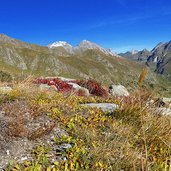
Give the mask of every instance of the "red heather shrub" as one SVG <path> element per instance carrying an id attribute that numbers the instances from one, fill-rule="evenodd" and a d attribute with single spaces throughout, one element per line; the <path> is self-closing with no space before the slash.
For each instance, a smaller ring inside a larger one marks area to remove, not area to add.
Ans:
<path id="1" fill-rule="evenodd" d="M 77 81 L 76 83 L 81 86 L 87 88 L 89 90 L 90 94 L 97 96 L 99 96 L 103 97 L 107 96 L 108 93 L 107 92 L 101 85 L 101 84 L 94 80 L 79 80 L 81 81 Z"/>
<path id="2" fill-rule="evenodd" d="M 78 84 L 80 86 L 88 89 L 90 94 L 92 95 L 104 97 L 107 96 L 108 92 L 101 86 L 101 84 L 94 80 L 73 80 L 75 81 L 70 81 L 70 82 Z M 41 79 L 37 79 L 33 82 L 36 84 L 46 84 L 50 86 L 55 86 L 57 89 L 57 91 L 62 92 L 72 92 L 73 90 L 72 85 L 70 85 L 66 82 L 62 81 L 62 80 L 57 78 L 53 79 L 43 79 L 39 78 Z M 82 96 L 83 95 L 86 93 L 82 90 L 80 90 L 79 92 L 78 90 L 78 95 Z"/>
<path id="3" fill-rule="evenodd" d="M 63 80 L 58 79 L 54 78 L 56 79 L 37 79 L 32 83 L 39 84 L 46 84 L 50 86 L 55 86 L 59 92 L 70 92 L 72 90 L 72 86 L 68 84 L 67 83 L 62 81 Z"/>

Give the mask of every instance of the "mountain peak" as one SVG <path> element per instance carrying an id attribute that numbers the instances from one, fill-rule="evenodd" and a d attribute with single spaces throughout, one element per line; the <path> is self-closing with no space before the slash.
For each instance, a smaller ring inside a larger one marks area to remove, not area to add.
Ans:
<path id="1" fill-rule="evenodd" d="M 79 43 L 86 43 L 95 44 L 90 41 L 88 40 L 83 40 Z"/>
<path id="2" fill-rule="evenodd" d="M 138 50 L 132 49 L 132 50 L 129 52 L 133 55 L 138 53 Z"/>
<path id="3" fill-rule="evenodd" d="M 101 47 L 97 45 L 96 44 L 91 42 L 87 40 L 82 40 L 79 44 L 78 46 L 81 47 L 83 47 L 87 49 L 97 49 Z"/>
<path id="4" fill-rule="evenodd" d="M 57 41 L 47 46 L 50 48 L 61 47 L 67 47 L 65 46 L 70 47 L 72 47 L 70 44 L 65 41 Z"/>
<path id="5" fill-rule="evenodd" d="M 149 50 L 145 48 L 141 51 L 144 52 L 149 52 Z"/>
<path id="6" fill-rule="evenodd" d="M 83 40 L 78 44 L 77 48 L 78 48 L 84 51 L 90 49 L 95 49 L 100 51 L 106 54 L 107 55 L 109 55 L 118 57 L 120 56 L 115 53 L 111 51 L 113 50 L 109 49 L 102 48 L 101 46 L 100 46 L 94 43 L 87 40 Z"/>
<path id="7" fill-rule="evenodd" d="M 8 41 L 12 42 L 10 41 L 14 41 L 14 39 L 9 37 L 10 36 L 8 36 L 4 34 L 0 34 L 0 41 L 8 42 Z"/>
<path id="8" fill-rule="evenodd" d="M 8 36 L 2 33 L 0 33 L 0 37 L 8 37 Z"/>
<path id="9" fill-rule="evenodd" d="M 47 46 L 51 49 L 54 49 L 60 47 L 64 48 L 65 50 L 71 54 L 73 54 L 79 52 L 83 52 L 90 49 L 94 50 L 92 49 L 98 50 L 106 54 L 107 55 L 116 56 L 120 57 L 115 53 L 111 51 L 113 50 L 109 49 L 102 48 L 101 46 L 100 46 L 94 43 L 87 40 L 83 40 L 75 47 L 74 47 L 69 44 L 65 41 L 57 41 Z"/>
<path id="10" fill-rule="evenodd" d="M 161 42 L 157 44 L 152 51 L 155 50 L 165 44 L 162 42 Z"/>
<path id="11" fill-rule="evenodd" d="M 20 47 L 31 48 L 31 44 L 30 44 L 23 42 L 20 41 L 14 38 L 12 38 L 4 34 L 0 34 L 0 43 L 4 44 L 4 43 L 13 45 L 17 47 Z"/>

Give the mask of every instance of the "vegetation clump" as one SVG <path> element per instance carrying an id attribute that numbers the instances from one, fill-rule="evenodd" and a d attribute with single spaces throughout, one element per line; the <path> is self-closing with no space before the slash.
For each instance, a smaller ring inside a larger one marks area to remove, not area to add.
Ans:
<path id="1" fill-rule="evenodd" d="M 107 96 L 108 93 L 107 93 L 106 89 L 103 88 L 102 85 L 95 80 L 80 80 L 76 81 L 77 84 L 88 89 L 90 93 L 96 96 L 104 97 Z"/>
<path id="2" fill-rule="evenodd" d="M 23 137 L 30 139 L 31 142 L 46 136 L 56 127 L 61 127 L 67 134 L 60 137 L 53 137 L 53 139 L 49 139 L 50 144 L 41 143 L 33 148 L 30 152 L 32 158 L 20 162 L 10 161 L 5 170 L 8 171 L 13 170 L 44 171 L 77 171 L 90 171 L 88 170 L 97 171 L 129 170 L 138 171 L 145 171 L 149 170 L 160 171 L 171 169 L 171 120 L 169 116 L 165 116 L 157 110 L 155 105 L 150 101 L 154 98 L 152 94 L 142 89 L 136 92 L 131 92 L 130 96 L 121 98 L 109 96 L 104 97 L 96 96 L 91 96 L 87 97 L 72 95 L 66 97 L 62 92 L 41 92 L 33 84 L 23 86 L 28 88 L 23 90 L 20 85 L 15 85 L 12 93 L 4 96 L 8 96 L 8 98 L 4 98 L 0 108 L 5 111 L 5 116 L 17 119 L 15 123 L 10 125 L 11 132 L 10 136 L 22 138 Z M 84 103 L 111 103 L 116 104 L 120 107 L 113 113 L 108 113 L 96 108 L 91 108 L 80 106 Z M 46 118 L 53 123 L 45 129 L 45 125 L 35 130 L 35 134 L 28 131 L 29 127 L 24 126 L 31 120 L 27 118 L 33 118 L 33 121 L 40 117 Z M 22 130 L 16 128 L 17 122 Z M 62 149 L 60 147 L 68 147 Z"/>
<path id="3" fill-rule="evenodd" d="M 57 78 L 51 79 L 47 79 L 41 78 L 43 79 L 37 79 L 33 81 L 33 83 L 38 84 L 46 84 L 50 86 L 55 86 L 57 91 L 60 92 L 70 92 L 70 93 L 74 91 L 74 89 L 72 85 L 68 84 L 69 83 L 74 83 L 89 90 L 89 93 L 94 96 L 98 96 L 103 97 L 107 96 L 107 90 L 103 88 L 101 84 L 94 80 L 79 80 L 69 81 L 67 82 Z"/>

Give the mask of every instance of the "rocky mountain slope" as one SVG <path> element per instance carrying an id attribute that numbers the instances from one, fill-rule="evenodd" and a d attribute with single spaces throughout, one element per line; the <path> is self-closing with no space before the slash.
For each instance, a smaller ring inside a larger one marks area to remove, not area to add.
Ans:
<path id="1" fill-rule="evenodd" d="M 36 75 L 59 76 L 64 76 L 74 78 L 94 78 L 100 81 L 110 82 L 117 81 L 127 79 L 127 77 L 137 77 L 139 72 L 143 65 L 134 63 L 126 60 L 126 59 L 119 56 L 107 49 L 105 49 L 91 42 L 85 40 L 79 43 L 76 47 L 72 47 L 72 46 L 65 42 L 56 42 L 46 47 L 25 43 L 9 37 L 5 35 L 0 35 L 0 66 L 1 70 L 7 71 L 13 73 L 20 73 L 30 75 Z"/>
<path id="2" fill-rule="evenodd" d="M 170 79 L 171 79 L 171 41 L 170 41 L 166 43 L 160 43 L 151 51 L 151 55 L 148 57 L 147 62 L 146 64 L 151 67 L 153 68 L 156 73 L 163 74 Z"/>
<path id="3" fill-rule="evenodd" d="M 143 51 L 139 51 L 135 50 L 129 51 L 125 53 L 120 53 L 119 55 L 124 57 L 130 60 L 137 61 L 146 61 L 148 56 L 152 53 L 146 49 L 141 50 Z"/>
<path id="4" fill-rule="evenodd" d="M 136 86 L 137 81 L 138 77 L 145 65 L 144 63 L 139 63 L 128 60 L 118 55 L 91 42 L 85 40 L 81 42 L 75 47 L 72 46 L 65 42 L 56 42 L 48 46 L 40 46 L 23 42 L 9 37 L 5 35 L 0 35 L 0 70 L 5 72 L 10 73 L 15 77 L 24 78 L 31 75 L 40 76 L 59 76 L 77 79 L 94 79 L 104 84 L 108 85 L 113 83 L 127 85 Z M 156 77 L 154 73 L 149 70 L 148 74 L 146 78 L 146 85 L 153 87 L 163 87 L 159 90 L 163 91 L 168 85 L 167 81 L 162 78 L 158 78 L 159 76 Z M 169 91 L 168 87 L 166 91 Z"/>
<path id="5" fill-rule="evenodd" d="M 171 80 L 171 41 L 170 41 L 166 43 L 160 43 L 155 46 L 151 51 L 149 51 L 145 49 L 141 51 L 137 51 L 135 50 L 124 53 L 119 54 L 119 55 L 124 57 L 132 61 L 142 61 L 147 63 L 145 64 L 155 72 L 159 74 L 164 75 L 170 80 Z"/>

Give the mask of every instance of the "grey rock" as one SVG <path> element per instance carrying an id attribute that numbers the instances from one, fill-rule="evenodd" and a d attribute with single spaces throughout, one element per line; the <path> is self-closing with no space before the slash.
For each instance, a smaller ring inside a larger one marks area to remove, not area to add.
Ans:
<path id="1" fill-rule="evenodd" d="M 75 90 L 75 93 L 77 93 L 84 96 L 90 96 L 89 90 L 83 87 L 82 87 L 75 83 L 69 82 L 67 83 L 72 86 Z"/>
<path id="2" fill-rule="evenodd" d="M 111 85 L 109 88 L 109 93 L 111 93 L 111 95 L 116 96 L 129 96 L 129 92 L 128 91 L 124 86 L 120 85 Z"/>
<path id="3" fill-rule="evenodd" d="M 157 105 L 155 106 L 162 107 L 167 107 L 171 108 L 171 98 L 162 97 L 164 98 L 160 98 L 156 99 L 154 103 Z"/>
<path id="4" fill-rule="evenodd" d="M 171 109 L 163 107 L 159 108 L 156 110 L 160 113 L 158 114 L 169 116 L 171 116 Z"/>
<path id="5" fill-rule="evenodd" d="M 135 61 L 145 61 L 146 63 L 148 56 L 152 53 L 146 49 L 141 50 L 143 51 L 132 50 L 125 53 L 122 53 L 118 54 L 130 60 Z"/>
<path id="6" fill-rule="evenodd" d="M 162 98 L 162 99 L 164 103 L 169 105 L 170 103 L 171 105 L 171 98 L 167 98 L 166 97 Z"/>
<path id="7" fill-rule="evenodd" d="M 86 104 L 82 104 L 81 106 L 93 108 L 97 108 L 102 110 L 103 112 L 107 112 L 111 113 L 115 111 L 118 107 L 118 105 L 110 103 L 88 103 Z"/>
<path id="8" fill-rule="evenodd" d="M 78 89 L 77 93 L 83 96 L 88 96 L 86 97 L 90 96 L 89 90 L 83 87 L 79 88 L 81 89 Z"/>
<path id="9" fill-rule="evenodd" d="M 63 152 L 73 147 L 72 146 L 72 145 L 68 143 L 65 144 L 59 145 L 58 145 L 55 147 L 53 148 L 57 151 Z"/>
<path id="10" fill-rule="evenodd" d="M 170 71 L 171 63 L 171 55 L 170 57 L 171 49 L 171 41 L 164 43 L 160 43 L 151 51 L 151 55 L 148 56 L 147 60 L 146 65 L 152 68 L 152 70 L 155 66 L 154 72 L 158 73 L 159 74 L 165 75 L 170 81 L 171 77 Z"/>
<path id="11" fill-rule="evenodd" d="M 62 136 L 67 137 L 69 136 L 68 133 L 64 130 L 60 128 L 54 128 L 51 133 L 50 135 L 50 139 L 53 140 L 55 138 L 61 138 Z"/>

